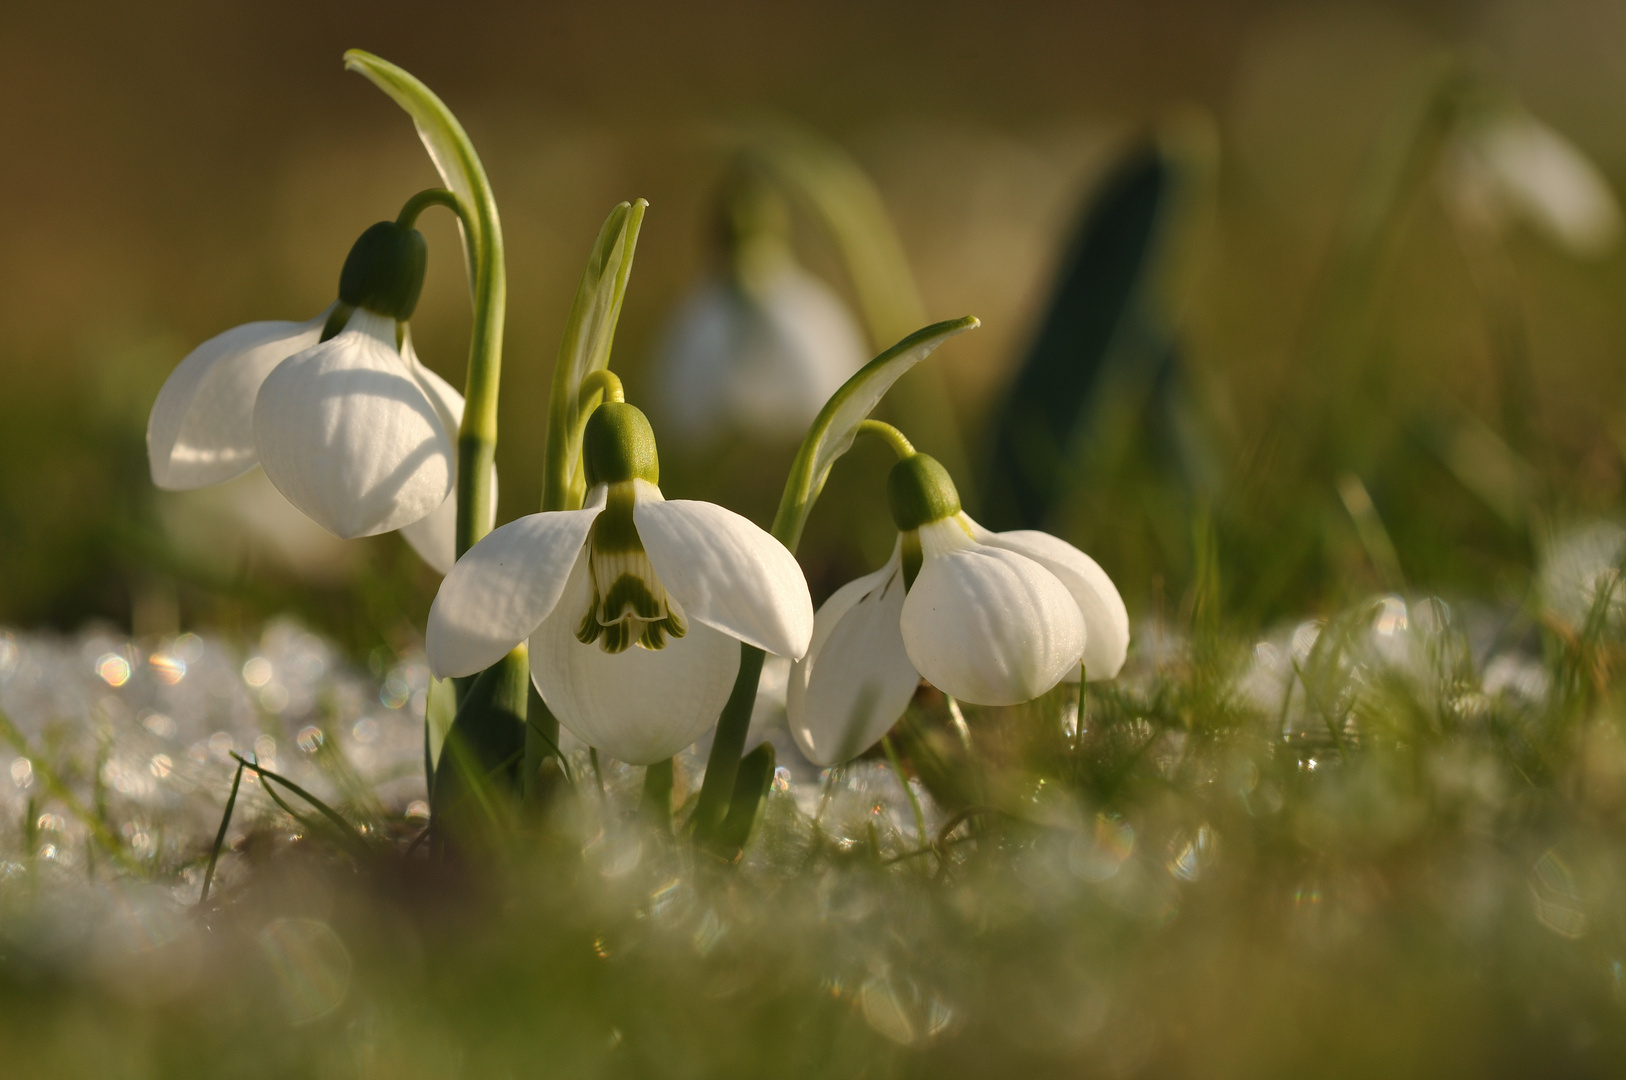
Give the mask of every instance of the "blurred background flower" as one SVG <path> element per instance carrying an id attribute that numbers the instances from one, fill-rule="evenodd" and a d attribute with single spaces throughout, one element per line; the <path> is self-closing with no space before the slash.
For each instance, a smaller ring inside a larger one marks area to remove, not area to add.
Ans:
<path id="1" fill-rule="evenodd" d="M 501 521 L 535 510 L 544 434 L 540 408 L 582 258 L 609 204 L 641 194 L 653 204 L 617 341 L 617 366 L 665 439 L 664 488 L 769 519 L 801 419 L 826 384 L 889 342 L 878 302 L 815 198 L 777 174 L 768 200 L 741 195 L 740 161 L 764 129 L 826 140 L 883 209 L 928 319 L 975 311 L 986 329 L 963 342 L 898 386 L 898 408 L 920 402 L 962 444 L 963 466 L 900 415 L 924 449 L 951 465 L 972 513 L 995 529 L 1036 524 L 1095 554 L 1138 616 L 1212 601 L 1260 623 L 1393 587 L 1528 589 L 1549 523 L 1612 515 L 1623 497 L 1626 318 L 1618 204 L 1626 147 L 1614 118 L 1626 93 L 1620 13 L 1600 0 L 1422 5 L 1340 4 L 1294 9 L 1240 0 L 1214 8 L 1177 4 L 954 6 L 922 22 L 913 6 L 838 3 L 800 11 L 639 7 L 632 21 L 588 5 L 487 4 L 479 37 L 445 33 L 430 7 L 223 9 L 193 4 L 20 11 L 0 46 L 5 139 L 29 161 L 0 180 L 14 218 L 0 272 L 0 624 L 77 626 L 98 615 L 143 632 L 244 625 L 289 608 L 355 652 L 416 639 L 437 579 L 395 536 L 357 542 L 348 554 L 241 523 L 255 497 L 154 491 L 144 472 L 141 427 L 159 386 L 192 342 L 267 312 L 319 310 L 355 232 L 436 178 L 389 104 L 347 81 L 335 56 L 358 43 L 409 66 L 451 102 L 481 147 L 505 214 L 511 287 L 501 424 Z M 800 549 L 817 601 L 888 554 L 893 537 L 875 496 L 886 454 L 862 445 L 838 468 Z M 454 224 L 432 214 L 422 224 L 435 254 L 413 328 L 421 356 L 459 387 L 469 314 Z M 802 373 L 735 402 L 669 394 L 727 359 L 745 371 Z M 1040 458 L 998 450 L 1036 401 L 1050 409 Z M 1003 502 L 1027 467 L 1048 454 L 1033 501 Z M 717 229 L 740 206 L 758 205 L 752 228 Z M 603 78 L 604 47 L 614 41 L 617 76 Z M 716 437 L 683 445 L 685 422 Z"/>

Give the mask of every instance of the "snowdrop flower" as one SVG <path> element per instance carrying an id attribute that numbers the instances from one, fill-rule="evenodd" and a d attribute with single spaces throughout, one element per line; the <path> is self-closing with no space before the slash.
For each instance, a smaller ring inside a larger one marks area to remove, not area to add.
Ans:
<path id="1" fill-rule="evenodd" d="M 789 245 L 789 222 L 781 202 L 763 182 L 739 184 L 728 201 L 726 228 L 730 273 L 704 282 L 675 312 L 655 361 L 661 376 L 665 416 L 681 439 L 698 445 L 721 430 L 731 429 L 761 442 L 787 442 L 799 438 L 831 395 L 868 359 L 863 337 L 843 302 L 823 282 L 797 265 Z"/>
<path id="2" fill-rule="evenodd" d="M 1599 256 L 1609 251 L 1621 233 L 1622 211 L 1608 183 L 1596 165 L 1561 134 L 1523 110 L 1503 110 L 1467 123 L 1457 137 L 1449 175 L 1459 205 L 1497 228 L 1510 217 L 1521 217 L 1578 256 Z"/>
<path id="3" fill-rule="evenodd" d="M 421 233 L 384 221 L 367 230 L 352 249 L 340 278 L 340 302 L 307 322 L 258 322 L 235 328 L 205 342 L 185 358 L 167 380 L 153 407 L 146 436 L 153 483 L 166 490 L 188 490 L 225 482 L 259 465 L 284 497 L 331 533 L 348 538 L 399 529 L 424 559 L 444 573 L 453 561 L 455 433 L 464 406 L 461 395 L 416 359 L 405 324 L 420 290 L 426 256 Z"/>
<path id="4" fill-rule="evenodd" d="M 806 652 L 814 617 L 804 577 L 794 557 L 777 540 L 745 518 L 708 502 L 665 500 L 659 488 L 656 446 L 646 417 L 613 392 L 585 424 L 581 456 L 589 493 L 584 509 L 533 514 L 497 528 L 466 553 L 443 582 L 429 615 L 426 644 L 432 670 L 440 677 L 466 676 L 484 670 L 528 637 L 533 682 L 561 723 L 585 742 L 631 764 L 657 763 L 689 745 L 714 722 L 733 689 L 742 642 L 792 659 Z"/>
<path id="5" fill-rule="evenodd" d="M 786 703 L 791 731 L 803 753 L 816 764 L 831 765 L 855 757 L 881 739 L 907 707 L 921 677 L 951 695 L 974 704 L 1009 705 L 1033 699 L 1064 680 L 1078 682 L 1082 663 L 1091 679 L 1111 678 L 1123 667 L 1129 637 L 1127 613 L 1117 589 L 1095 561 L 1065 541 L 1039 531 L 988 532 L 963 512 L 948 472 L 931 457 L 911 452 L 894 466 L 888 485 L 892 513 L 901 533 L 892 555 L 881 569 L 839 588 L 818 610 L 809 650 L 792 668 Z"/>

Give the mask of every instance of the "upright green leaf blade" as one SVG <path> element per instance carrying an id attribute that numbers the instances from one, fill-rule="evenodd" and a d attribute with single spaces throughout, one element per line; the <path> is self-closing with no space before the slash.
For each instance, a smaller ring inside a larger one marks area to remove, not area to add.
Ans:
<path id="1" fill-rule="evenodd" d="M 555 368 L 549 410 L 547 457 L 544 472 L 543 510 L 572 509 L 581 504 L 578 483 L 580 407 L 578 392 L 584 378 L 592 372 L 607 369 L 647 201 L 639 199 L 615 206 L 603 224 L 588 261 L 566 327 Z"/>
<path id="2" fill-rule="evenodd" d="M 471 283 L 492 231 L 497 227 L 496 206 L 489 198 L 489 185 L 481 163 L 463 127 L 445 104 L 414 75 L 364 50 L 352 49 L 344 54 L 346 69 L 362 74 L 389 96 L 410 116 L 421 139 L 444 184 L 463 202 L 469 213 L 464 234 Z"/>
<path id="3" fill-rule="evenodd" d="M 792 466 L 771 532 L 783 543 L 794 551 L 811 508 L 825 484 L 834 461 L 851 447 L 859 426 L 898 379 L 949 339 L 980 325 L 978 318 L 970 316 L 937 323 L 910 334 L 855 373 L 828 401 L 813 423 Z"/>
<path id="4" fill-rule="evenodd" d="M 522 644 L 476 678 L 459 706 L 438 761 L 431 796 L 432 821 L 443 838 L 449 834 L 472 835 L 502 825 L 502 811 L 518 794 L 520 762 L 523 756 L 526 709 L 530 681 L 527 649 Z"/>
<path id="5" fill-rule="evenodd" d="M 1006 528 L 1043 527 L 1061 484 L 1077 430 L 1099 385 L 1110 353 L 1141 294 L 1174 184 L 1174 166 L 1157 145 L 1146 145 L 1119 164 L 1087 206 L 1039 331 L 1015 380 L 993 431 L 992 469 L 983 493 L 994 525 Z"/>

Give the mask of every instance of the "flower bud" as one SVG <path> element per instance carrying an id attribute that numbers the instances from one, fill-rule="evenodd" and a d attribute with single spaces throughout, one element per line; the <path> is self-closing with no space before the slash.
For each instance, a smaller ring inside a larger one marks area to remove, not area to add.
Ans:
<path id="1" fill-rule="evenodd" d="M 427 250 L 425 239 L 417 229 L 382 220 L 368 228 L 354 244 L 341 271 L 339 294 L 341 302 L 353 308 L 361 308 L 401 321 L 409 320 L 419 298 L 426 270 Z"/>
<path id="2" fill-rule="evenodd" d="M 651 427 L 644 413 L 628 403 L 612 401 L 601 404 L 590 416 L 583 430 L 582 459 L 586 482 L 589 488 L 601 484 L 613 484 L 639 479 L 658 485 L 659 471 L 656 444 Z"/>
<path id="3" fill-rule="evenodd" d="M 889 507 L 898 530 L 908 532 L 930 523 L 954 516 L 960 512 L 961 504 L 955 486 L 946 469 L 935 459 L 927 455 L 917 453 L 898 461 L 889 474 L 887 485 Z"/>

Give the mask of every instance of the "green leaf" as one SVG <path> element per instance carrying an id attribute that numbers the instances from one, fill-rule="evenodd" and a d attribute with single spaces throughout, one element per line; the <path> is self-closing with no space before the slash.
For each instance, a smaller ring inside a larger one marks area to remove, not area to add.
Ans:
<path id="1" fill-rule="evenodd" d="M 731 860 L 743 849 L 755 824 L 760 806 L 772 783 L 776 760 L 774 747 L 769 743 L 763 742 L 740 761 L 727 814 L 715 831 L 712 841 L 713 849 Z"/>
<path id="2" fill-rule="evenodd" d="M 1155 144 L 1145 146 L 1120 163 L 1091 200 L 1081 222 L 1037 336 L 1016 377 L 993 431 L 993 466 L 983 494 L 993 528 L 1042 528 L 1063 484 L 1079 428 L 1101 390 L 1110 355 L 1142 294 L 1176 181 L 1174 162 Z M 1151 363 L 1168 362 L 1169 352 L 1152 352 Z"/>
<path id="3" fill-rule="evenodd" d="M 501 827 L 504 795 L 518 796 L 519 765 L 523 757 L 525 721 L 530 680 L 527 649 L 522 644 L 474 680 L 459 706 L 435 771 L 431 809 L 438 836 L 464 835 Z"/>
<path id="4" fill-rule="evenodd" d="M 981 324 L 974 316 L 936 323 L 909 335 L 856 372 L 828 401 L 814 421 L 791 468 L 771 532 L 794 552 L 811 509 L 826 481 L 833 463 L 852 446 L 859 426 L 899 378 L 949 339 Z"/>
<path id="5" fill-rule="evenodd" d="M 481 255 L 498 229 L 497 213 L 484 169 L 462 125 L 440 99 L 412 74 L 364 50 L 352 49 L 344 53 L 345 69 L 362 74 L 394 100 L 410 116 L 421 139 L 445 186 L 457 196 L 469 212 L 463 230 L 472 290 L 476 267 L 481 266 Z"/>
<path id="6" fill-rule="evenodd" d="M 575 509 L 581 505 L 584 484 L 580 474 L 580 430 L 583 411 L 578 396 L 583 380 L 593 372 L 607 368 L 647 201 L 641 199 L 616 205 L 603 224 L 587 263 L 567 324 L 554 371 L 544 472 L 543 510 Z"/>
<path id="7" fill-rule="evenodd" d="M 425 714 L 426 752 L 427 775 L 432 783 L 434 773 L 442 754 L 444 741 L 454 722 L 457 710 L 456 691 L 453 679 L 432 679 L 428 688 Z"/>

